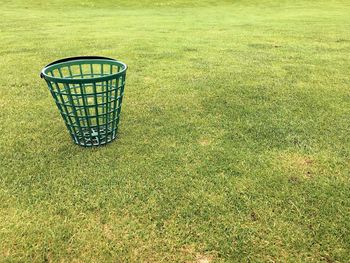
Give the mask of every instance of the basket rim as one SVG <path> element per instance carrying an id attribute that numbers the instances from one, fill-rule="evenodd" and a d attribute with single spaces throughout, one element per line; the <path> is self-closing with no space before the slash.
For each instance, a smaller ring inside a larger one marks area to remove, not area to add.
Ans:
<path id="1" fill-rule="evenodd" d="M 51 81 L 55 83 L 77 84 L 101 82 L 111 80 L 116 78 L 122 75 L 124 75 L 127 69 L 128 68 L 126 64 L 120 61 L 111 58 L 98 56 L 80 56 L 78 57 L 69 57 L 57 60 L 47 65 L 41 70 L 40 77 L 48 81 Z M 53 68 L 59 68 L 64 65 L 68 62 L 78 62 L 91 61 L 95 60 L 99 62 L 113 62 L 118 65 L 122 66 L 122 70 L 116 73 L 111 74 L 107 74 L 104 76 L 93 77 L 87 78 L 72 78 L 68 77 L 64 78 L 51 76 L 46 73 Z"/>

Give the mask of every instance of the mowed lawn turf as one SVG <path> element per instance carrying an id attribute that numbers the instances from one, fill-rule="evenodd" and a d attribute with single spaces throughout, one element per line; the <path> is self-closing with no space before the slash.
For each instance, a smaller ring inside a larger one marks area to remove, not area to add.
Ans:
<path id="1" fill-rule="evenodd" d="M 91 1 L 9 1 L 0 1 L 0 262 L 321 262 L 350 262 L 350 184 L 349 180 L 350 124 L 350 3 L 346 1 L 259 0 L 205 1 L 166 0 L 150 1 Z M 119 59 L 129 65 L 118 139 L 107 146 L 90 149 L 80 147 L 73 144 L 44 81 L 39 78 L 39 72 L 45 64 L 60 58 L 78 55 L 101 55 Z"/>

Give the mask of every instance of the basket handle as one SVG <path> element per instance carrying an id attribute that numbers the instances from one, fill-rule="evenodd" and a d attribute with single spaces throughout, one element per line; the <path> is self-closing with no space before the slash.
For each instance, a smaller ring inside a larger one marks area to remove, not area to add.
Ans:
<path id="1" fill-rule="evenodd" d="M 73 60 L 86 59 L 100 59 L 111 60 L 115 61 L 116 60 L 111 58 L 99 56 L 77 56 L 75 57 L 69 57 L 57 60 L 51 63 L 46 65 L 44 68 L 45 68 L 52 65 L 56 64 Z M 42 78 L 44 77 L 44 76 L 42 72 L 40 74 L 41 79 Z"/>

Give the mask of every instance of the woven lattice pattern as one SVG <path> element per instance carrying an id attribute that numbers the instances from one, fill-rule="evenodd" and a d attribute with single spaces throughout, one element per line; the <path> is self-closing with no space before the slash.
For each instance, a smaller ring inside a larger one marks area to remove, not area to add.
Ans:
<path id="1" fill-rule="evenodd" d="M 43 72 L 50 91 L 63 118 L 70 134 L 75 143 L 82 146 L 95 146 L 108 143 L 116 138 L 120 116 L 125 83 L 126 71 L 126 66 L 123 64 L 114 60 L 91 59 L 85 60 L 76 60 L 55 64 L 44 69 Z"/>

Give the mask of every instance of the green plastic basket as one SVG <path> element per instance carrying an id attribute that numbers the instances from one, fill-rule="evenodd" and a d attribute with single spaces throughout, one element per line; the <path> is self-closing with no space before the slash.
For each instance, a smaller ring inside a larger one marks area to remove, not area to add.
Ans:
<path id="1" fill-rule="evenodd" d="M 84 56 L 61 59 L 45 66 L 41 72 L 41 78 L 44 78 L 73 140 L 76 144 L 87 147 L 102 145 L 112 141 L 116 138 L 120 116 L 125 83 L 127 66 L 123 63 L 110 58 L 93 56 Z"/>

